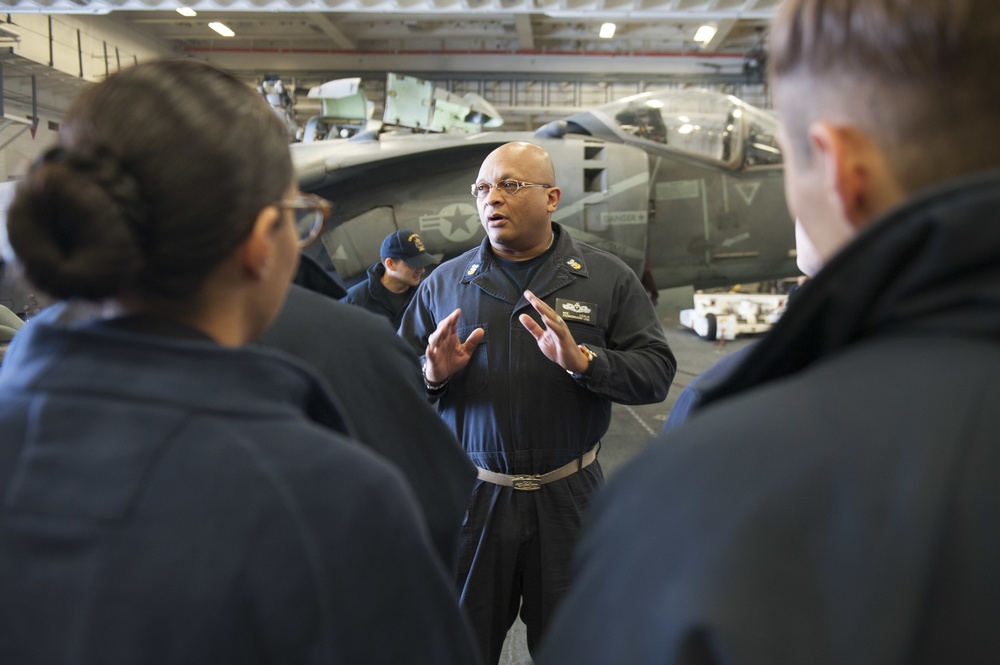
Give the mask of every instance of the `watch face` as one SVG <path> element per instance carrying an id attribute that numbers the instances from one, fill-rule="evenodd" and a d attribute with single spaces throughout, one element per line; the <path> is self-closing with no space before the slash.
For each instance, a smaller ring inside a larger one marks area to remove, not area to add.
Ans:
<path id="1" fill-rule="evenodd" d="M 597 359 L 597 355 L 594 351 L 581 344 L 577 346 L 588 358 L 588 370 L 589 368 L 589 363 L 593 362 L 596 357 Z M 583 373 L 573 372 L 567 369 L 567 373 L 574 379 L 579 379 L 583 377 Z"/>

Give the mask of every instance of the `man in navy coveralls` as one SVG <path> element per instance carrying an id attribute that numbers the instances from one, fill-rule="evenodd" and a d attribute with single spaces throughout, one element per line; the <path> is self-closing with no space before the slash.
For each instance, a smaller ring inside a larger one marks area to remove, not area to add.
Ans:
<path id="1" fill-rule="evenodd" d="M 651 303 L 635 273 L 615 256 L 575 241 L 567 229 L 550 221 L 561 197 L 548 153 L 533 144 L 511 143 L 494 150 L 483 163 L 473 190 L 487 237 L 480 246 L 438 267 L 422 284 L 405 315 L 400 332 L 424 358 L 424 374 L 429 392 L 438 399 L 439 411 L 480 471 L 461 536 L 458 577 L 462 604 L 471 618 L 487 662 L 497 663 L 506 634 L 520 608 L 532 650 L 570 581 L 569 563 L 587 506 L 603 478 L 597 455 L 600 439 L 608 429 L 612 402 L 635 404 L 663 401 L 675 372 L 675 361 Z"/>

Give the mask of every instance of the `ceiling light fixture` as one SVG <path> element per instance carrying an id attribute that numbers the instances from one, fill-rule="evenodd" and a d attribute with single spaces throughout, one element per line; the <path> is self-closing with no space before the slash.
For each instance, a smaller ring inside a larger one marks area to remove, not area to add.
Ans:
<path id="1" fill-rule="evenodd" d="M 694 41 L 698 42 L 704 45 L 711 41 L 718 29 L 714 26 L 706 24 L 699 27 L 694 37 Z"/>
<path id="2" fill-rule="evenodd" d="M 188 17 L 194 17 L 198 14 L 194 9 L 187 7 L 182 6 L 176 9 L 177 13 L 183 16 Z"/>
<path id="3" fill-rule="evenodd" d="M 224 37 L 231 37 L 235 36 L 235 32 L 228 27 L 224 24 L 220 22 L 212 22 L 208 24 L 210 28 L 219 34 Z"/>
<path id="4" fill-rule="evenodd" d="M 600 29 L 599 37 L 603 39 L 609 39 L 613 37 L 615 33 L 616 29 L 616 24 L 608 22 L 610 23 L 603 23 Z"/>

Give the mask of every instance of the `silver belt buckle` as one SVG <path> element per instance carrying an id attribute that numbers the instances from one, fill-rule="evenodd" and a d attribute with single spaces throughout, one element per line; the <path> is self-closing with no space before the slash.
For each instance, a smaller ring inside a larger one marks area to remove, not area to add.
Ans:
<path id="1" fill-rule="evenodd" d="M 514 490 L 527 491 L 537 490 L 541 487 L 541 483 L 536 477 L 528 475 L 519 475 L 512 478 L 512 486 Z"/>

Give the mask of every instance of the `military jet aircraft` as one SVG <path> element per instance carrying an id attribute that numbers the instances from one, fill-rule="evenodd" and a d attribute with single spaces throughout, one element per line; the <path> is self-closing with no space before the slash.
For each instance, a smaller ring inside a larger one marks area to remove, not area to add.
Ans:
<path id="1" fill-rule="evenodd" d="M 553 158 L 563 198 L 553 218 L 576 238 L 616 254 L 640 275 L 647 270 L 658 289 L 691 284 L 701 287 L 777 279 L 796 275 L 793 223 L 784 201 L 782 156 L 775 139 L 775 116 L 729 95 L 702 90 L 648 92 L 577 113 L 532 132 L 487 132 L 472 134 L 360 134 L 351 138 L 292 145 L 300 189 L 335 201 L 336 210 L 312 256 L 349 284 L 360 279 L 369 265 L 377 261 L 382 238 L 398 229 L 418 230 L 429 251 L 448 259 L 479 243 L 484 235 L 470 187 L 486 154 L 507 141 L 529 141 L 544 147 Z"/>
<path id="2" fill-rule="evenodd" d="M 533 132 L 503 132 L 414 134 L 362 133 L 354 137 L 291 145 L 301 189 L 332 199 L 337 207 L 320 243 L 308 251 L 346 284 L 361 280 L 367 267 L 376 261 L 383 237 L 400 228 L 418 230 L 429 252 L 448 259 L 479 243 L 484 236 L 470 187 L 486 154 L 507 141 L 526 140 L 542 146 L 552 155 L 563 197 L 553 218 L 577 238 L 618 255 L 641 276 L 647 269 L 657 288 L 687 285 L 706 287 L 795 276 L 794 227 L 784 202 L 782 157 L 775 141 L 775 116 L 731 96 L 704 90 L 648 92 L 571 115 Z M 0 280 L 0 302 L 25 317 L 41 307 L 34 293 Z M 13 183 L 0 183 L 0 208 L 13 187 Z"/>

